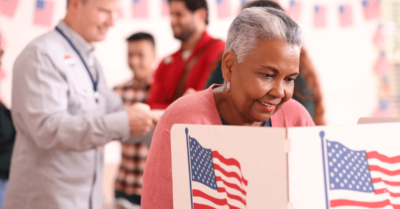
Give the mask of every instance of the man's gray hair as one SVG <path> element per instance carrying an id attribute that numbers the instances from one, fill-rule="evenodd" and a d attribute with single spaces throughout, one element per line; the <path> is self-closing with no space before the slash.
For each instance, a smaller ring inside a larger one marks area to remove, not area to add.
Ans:
<path id="1" fill-rule="evenodd" d="M 302 31 L 298 24 L 293 20 L 284 12 L 273 8 L 259 7 L 251 7 L 243 10 L 234 20 L 229 29 L 225 52 L 231 50 L 236 54 L 238 63 L 241 63 L 244 58 L 249 55 L 254 48 L 258 45 L 260 41 L 269 40 L 283 40 L 292 45 L 300 47 L 302 46 Z"/>

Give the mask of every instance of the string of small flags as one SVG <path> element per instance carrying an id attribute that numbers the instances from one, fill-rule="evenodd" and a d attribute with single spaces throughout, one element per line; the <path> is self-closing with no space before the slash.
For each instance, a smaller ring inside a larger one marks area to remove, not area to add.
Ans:
<path id="1" fill-rule="evenodd" d="M 53 16 L 55 4 L 61 2 L 56 0 L 35 0 L 33 5 L 34 13 L 32 19 L 32 23 L 38 26 L 51 27 L 53 23 Z M 231 5 L 232 1 L 239 1 L 240 7 L 253 0 L 209 0 L 215 3 L 217 16 L 220 19 L 227 19 L 232 18 L 242 9 L 240 8 L 235 12 L 231 12 Z M 360 5 L 363 11 L 364 17 L 367 20 L 378 18 L 381 17 L 380 0 L 360 0 Z M 149 18 L 149 0 L 130 0 L 132 18 L 137 19 L 145 19 Z M 340 26 L 343 27 L 347 27 L 352 26 L 354 22 L 353 19 L 352 6 L 349 4 L 341 4 L 336 8 Z M 328 8 L 322 4 L 315 4 L 313 10 L 313 26 L 316 28 L 325 28 L 327 25 L 327 16 Z M 21 0 L 0 0 L 0 15 L 9 18 L 14 18 Z M 301 1 L 297 0 L 290 0 L 285 10 L 295 21 L 300 21 L 304 7 Z M 160 13 L 162 17 L 169 17 L 169 11 L 168 0 L 156 0 L 160 2 Z M 118 20 L 126 17 L 121 9 L 118 13 Z M 275 2 L 280 3 L 280 0 L 275 0 Z"/>

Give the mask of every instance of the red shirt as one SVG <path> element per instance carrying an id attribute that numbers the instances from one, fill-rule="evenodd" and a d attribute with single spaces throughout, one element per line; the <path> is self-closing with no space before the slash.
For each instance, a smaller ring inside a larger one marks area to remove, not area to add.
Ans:
<path id="1" fill-rule="evenodd" d="M 202 37 L 196 45 L 190 56 L 187 60 L 183 60 L 182 55 L 182 50 L 180 50 L 163 60 L 160 64 L 155 74 L 154 79 L 147 102 L 152 109 L 166 109 L 174 100 L 175 92 L 187 66 L 190 62 L 199 52 L 203 51 L 201 55 L 193 66 L 188 74 L 184 85 L 183 94 L 187 89 L 192 88 L 198 91 L 203 90 L 210 75 L 217 65 L 219 55 L 223 53 L 226 44 L 223 41 L 217 40 L 209 36 L 206 31 Z M 205 46 L 205 51 L 202 50 Z"/>

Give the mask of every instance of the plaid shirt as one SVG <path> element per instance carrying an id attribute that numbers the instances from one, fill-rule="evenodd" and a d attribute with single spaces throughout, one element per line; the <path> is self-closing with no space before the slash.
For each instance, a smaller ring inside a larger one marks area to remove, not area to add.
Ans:
<path id="1" fill-rule="evenodd" d="M 143 173 L 145 166 L 146 161 L 149 151 L 147 146 L 142 143 L 138 144 L 134 144 L 122 143 L 122 160 L 115 185 L 115 189 L 128 195 L 141 195 L 142 193 Z M 123 85 L 115 87 L 114 90 L 123 100 L 125 106 L 128 107 L 137 102 L 145 102 L 147 98 L 150 87 L 148 83 L 141 85 L 135 85 L 134 81 L 131 81 Z"/>

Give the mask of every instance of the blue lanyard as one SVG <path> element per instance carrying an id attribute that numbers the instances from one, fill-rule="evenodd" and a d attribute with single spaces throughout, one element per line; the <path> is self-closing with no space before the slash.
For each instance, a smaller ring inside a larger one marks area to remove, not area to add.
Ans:
<path id="1" fill-rule="evenodd" d="M 94 80 L 93 76 L 90 71 L 86 63 L 80 53 L 68 37 L 64 34 L 62 30 L 61 30 L 57 27 L 54 29 L 59 32 L 67 41 L 74 50 L 78 55 L 86 69 L 91 79 L 93 85 L 93 89 L 95 94 L 94 96 L 95 96 L 96 103 L 98 103 L 98 100 L 99 94 L 97 90 L 99 80 L 99 76 L 97 70 L 96 73 L 96 80 Z"/>

